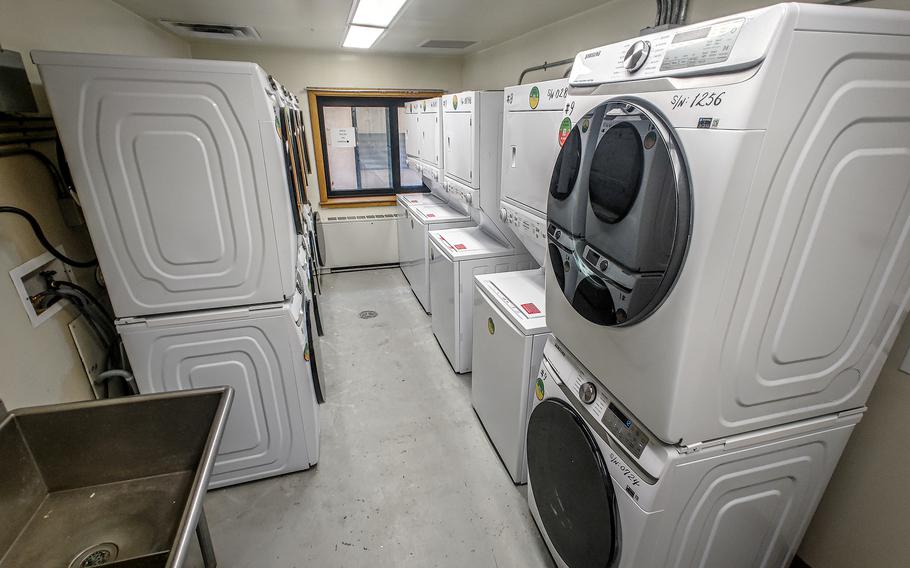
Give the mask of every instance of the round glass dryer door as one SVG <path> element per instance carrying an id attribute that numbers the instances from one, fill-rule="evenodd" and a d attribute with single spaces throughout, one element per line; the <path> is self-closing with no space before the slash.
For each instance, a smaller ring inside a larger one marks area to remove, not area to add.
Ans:
<path id="1" fill-rule="evenodd" d="M 678 143 L 671 130 L 655 115 L 640 104 L 618 101 L 603 104 L 603 116 L 590 163 L 585 163 L 588 195 L 584 233 L 577 257 L 579 278 L 574 290 L 565 290 L 565 295 L 581 316 L 595 324 L 607 326 L 630 325 L 643 320 L 658 308 L 670 292 L 683 265 L 691 228 L 691 194 L 686 167 Z"/>
<path id="2" fill-rule="evenodd" d="M 612 566 L 618 555 L 620 528 L 613 485 L 602 454 L 584 421 L 572 407 L 560 400 L 548 399 L 535 407 L 529 419 L 527 434 L 528 475 L 537 509 L 546 534 L 559 556 L 569 566 L 606 568 Z"/>

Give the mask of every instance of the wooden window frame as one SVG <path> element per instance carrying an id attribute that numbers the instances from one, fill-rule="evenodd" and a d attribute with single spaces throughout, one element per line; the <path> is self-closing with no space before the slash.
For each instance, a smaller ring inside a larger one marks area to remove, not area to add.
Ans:
<path id="1" fill-rule="evenodd" d="M 327 190 L 322 126 L 320 121 L 317 97 L 355 98 L 359 97 L 370 98 L 408 98 L 412 100 L 438 97 L 444 93 L 440 90 L 388 90 L 366 89 L 340 89 L 308 88 L 307 91 L 315 160 L 320 196 L 320 206 L 325 208 L 354 207 L 396 206 L 396 195 L 369 196 L 355 197 L 329 197 Z"/>

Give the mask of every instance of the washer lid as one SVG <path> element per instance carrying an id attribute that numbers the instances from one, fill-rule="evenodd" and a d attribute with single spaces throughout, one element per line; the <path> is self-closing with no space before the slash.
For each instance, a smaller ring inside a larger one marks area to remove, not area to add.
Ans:
<path id="1" fill-rule="evenodd" d="M 436 205 L 444 203 L 442 199 L 431 193 L 406 193 L 402 194 L 398 194 L 397 201 L 406 207 L 411 207 L 421 205 Z"/>
<path id="2" fill-rule="evenodd" d="M 469 216 L 445 204 L 439 204 L 437 205 L 421 205 L 413 206 L 411 209 L 420 222 L 429 224 L 441 222 L 460 221 L 471 219 Z"/>
<path id="3" fill-rule="evenodd" d="M 618 553 L 620 538 L 620 523 L 612 481 L 603 456 L 594 438 L 581 417 L 569 404 L 557 399 L 548 398 L 536 406 L 530 415 L 527 432 L 528 479 L 543 529 L 555 550 L 565 565 L 576 567 L 606 568 L 611 567 Z"/>
<path id="4" fill-rule="evenodd" d="M 545 316 L 545 276 L 542 269 L 481 275 L 475 276 L 475 281 L 489 299 L 526 335 L 531 335 L 549 332 Z"/>
<path id="5" fill-rule="evenodd" d="M 510 246 L 504 245 L 496 239 L 485 232 L 480 227 L 455 228 L 430 232 L 430 238 L 434 240 L 451 260 L 455 261 L 498 256 L 505 256 L 515 254 L 515 249 Z"/>

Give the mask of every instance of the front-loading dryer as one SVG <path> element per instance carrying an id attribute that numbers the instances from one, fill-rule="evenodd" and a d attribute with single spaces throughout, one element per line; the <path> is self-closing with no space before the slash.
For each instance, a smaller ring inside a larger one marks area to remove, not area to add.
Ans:
<path id="1" fill-rule="evenodd" d="M 910 87 L 894 78 L 910 76 L 910 13 L 819 5 L 783 4 L 632 39 L 577 54 L 570 81 L 570 120 L 575 124 L 599 108 L 603 113 L 588 163 L 582 162 L 576 214 L 585 216 L 584 230 L 570 239 L 551 221 L 547 267 L 547 319 L 553 334 L 665 443 L 696 443 L 863 406 L 910 304 Z"/>
<path id="2" fill-rule="evenodd" d="M 661 567 L 786 568 L 792 559 L 840 455 L 862 413 L 853 412 L 802 421 L 688 447 L 664 444 L 553 338 L 547 343 L 535 387 L 527 433 L 528 498 L 532 515 L 556 563 L 561 568 L 656 568 Z"/>

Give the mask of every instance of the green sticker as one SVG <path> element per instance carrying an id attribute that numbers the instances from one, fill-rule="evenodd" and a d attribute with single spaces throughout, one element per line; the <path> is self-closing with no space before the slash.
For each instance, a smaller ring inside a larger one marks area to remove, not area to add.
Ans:
<path id="1" fill-rule="evenodd" d="M 536 109 L 539 103 L 540 96 L 538 86 L 533 86 L 530 92 L 529 101 L 530 109 Z"/>
<path id="2" fill-rule="evenodd" d="M 545 393 L 543 380 L 539 377 L 536 382 L 535 394 L 538 401 L 542 401 Z"/>
<path id="3" fill-rule="evenodd" d="M 558 137 L 560 146 L 564 144 L 568 137 L 572 127 L 571 119 L 567 117 L 563 119 L 560 125 Z"/>
<path id="4" fill-rule="evenodd" d="M 496 334 L 495 333 L 495 325 L 492 319 L 488 318 L 487 324 L 487 328 L 490 335 Z"/>
<path id="5" fill-rule="evenodd" d="M 453 110 L 456 110 L 458 106 L 458 99 L 457 95 L 453 95 L 452 98 Z"/>

